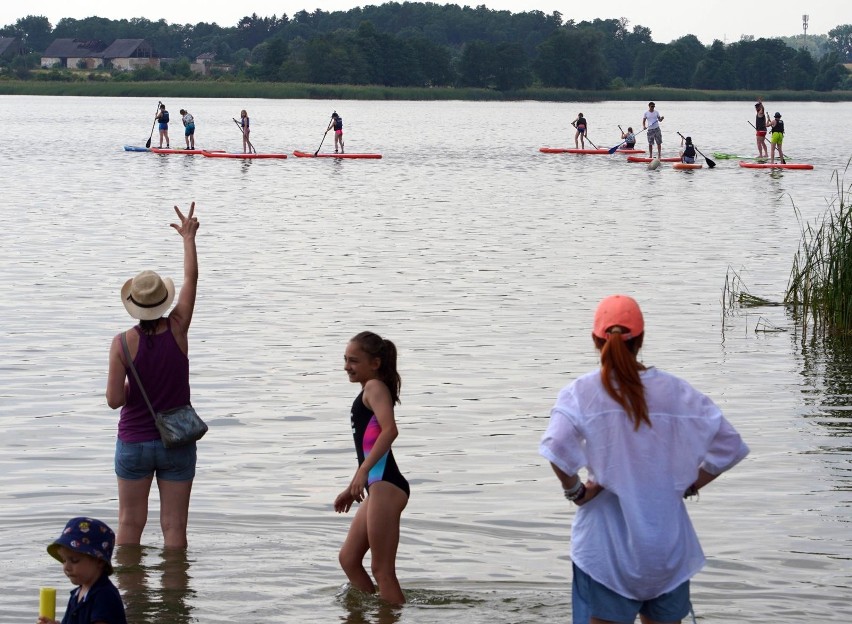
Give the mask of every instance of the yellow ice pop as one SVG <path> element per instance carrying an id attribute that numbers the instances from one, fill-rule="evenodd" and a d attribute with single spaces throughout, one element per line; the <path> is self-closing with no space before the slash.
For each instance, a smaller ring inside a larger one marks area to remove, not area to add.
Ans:
<path id="1" fill-rule="evenodd" d="M 39 597 L 39 616 L 48 618 L 51 620 L 55 620 L 56 605 L 56 589 L 52 587 L 41 587 Z"/>

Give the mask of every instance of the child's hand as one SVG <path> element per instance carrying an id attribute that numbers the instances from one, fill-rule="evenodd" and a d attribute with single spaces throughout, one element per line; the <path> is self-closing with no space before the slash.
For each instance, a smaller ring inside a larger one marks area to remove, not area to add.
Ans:
<path id="1" fill-rule="evenodd" d="M 40 616 L 37 621 L 37 624 L 58 624 L 60 623 L 56 620 L 52 620 L 44 616 Z"/>
<path id="2" fill-rule="evenodd" d="M 338 513 L 347 513 L 350 509 L 355 500 L 350 493 L 349 487 L 337 496 L 334 502 L 334 510 Z"/>

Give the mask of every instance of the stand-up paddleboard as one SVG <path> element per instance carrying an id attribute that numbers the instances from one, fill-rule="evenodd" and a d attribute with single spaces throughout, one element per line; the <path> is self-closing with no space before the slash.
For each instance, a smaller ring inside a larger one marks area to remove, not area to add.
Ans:
<path id="1" fill-rule="evenodd" d="M 124 145 L 124 149 L 125 151 L 136 152 L 146 152 L 151 151 L 147 148 L 143 146 L 138 146 Z"/>
<path id="2" fill-rule="evenodd" d="M 202 150 L 202 155 L 206 157 L 217 158 L 246 159 L 286 159 L 288 154 L 280 153 L 239 153 L 217 152 Z"/>
<path id="3" fill-rule="evenodd" d="M 683 170 L 702 169 L 703 165 L 699 163 L 685 163 L 679 162 L 672 165 L 674 169 Z"/>
<path id="4" fill-rule="evenodd" d="M 810 170 L 814 168 L 814 165 L 803 163 L 789 163 L 784 164 L 780 163 L 750 162 L 740 161 L 739 166 L 744 168 L 763 169 L 772 169 L 776 168 L 785 169 L 793 169 Z"/>
<path id="5" fill-rule="evenodd" d="M 149 148 L 148 151 L 159 154 L 178 154 L 193 155 L 202 154 L 205 150 L 199 149 L 170 148 L 169 148 Z M 218 152 L 224 152 L 224 150 L 206 150 L 211 153 Z"/>
<path id="6" fill-rule="evenodd" d="M 313 153 L 294 150 L 293 155 L 300 158 L 326 158 L 349 159 L 381 159 L 383 155 L 376 153 Z"/>
<path id="7" fill-rule="evenodd" d="M 659 159 L 647 157 L 629 156 L 627 158 L 627 162 L 640 163 L 649 163 L 654 160 L 658 160 L 661 162 L 680 162 L 682 158 L 678 157 L 668 157 Z"/>
<path id="8" fill-rule="evenodd" d="M 609 149 L 595 149 L 573 148 L 557 148 L 543 147 L 538 150 L 543 153 L 556 154 L 568 153 L 571 154 L 584 154 L 588 155 L 597 154 L 610 154 Z M 629 154 L 638 154 L 645 153 L 645 150 L 639 149 L 619 149 L 612 153 Z"/>
<path id="9" fill-rule="evenodd" d="M 737 155 L 728 153 L 714 152 L 712 154 L 714 158 L 722 160 L 729 159 L 750 159 L 753 157 L 741 156 Z"/>

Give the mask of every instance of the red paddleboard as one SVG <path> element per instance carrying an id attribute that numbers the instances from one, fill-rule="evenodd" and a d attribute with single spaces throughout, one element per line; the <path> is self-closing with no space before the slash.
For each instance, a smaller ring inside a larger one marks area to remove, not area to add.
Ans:
<path id="1" fill-rule="evenodd" d="M 149 151 L 160 154 L 202 154 L 204 150 L 198 149 L 169 148 L 168 148 L 150 148 Z M 206 150 L 212 152 L 224 152 L 224 150 Z"/>
<path id="2" fill-rule="evenodd" d="M 235 153 L 217 152 L 202 150 L 202 154 L 206 157 L 221 158 L 244 159 L 286 159 L 288 154 L 280 153 Z"/>
<path id="3" fill-rule="evenodd" d="M 703 165 L 696 163 L 685 163 L 680 162 L 673 164 L 673 169 L 686 170 L 699 169 L 703 167 Z"/>
<path id="4" fill-rule="evenodd" d="M 626 157 L 628 162 L 639 163 L 649 163 L 655 159 L 647 157 L 630 156 Z M 667 157 L 665 158 L 661 158 L 659 162 L 670 162 L 679 163 L 682 159 L 679 157 Z"/>
<path id="5" fill-rule="evenodd" d="M 376 153 L 317 153 L 317 154 L 295 150 L 292 155 L 301 158 L 326 158 L 349 159 L 381 159 L 383 155 Z"/>
<path id="6" fill-rule="evenodd" d="M 813 165 L 804 163 L 788 163 L 784 164 L 780 163 L 761 163 L 740 161 L 739 165 L 744 168 L 763 169 L 781 168 L 786 169 L 795 169 L 810 170 L 814 168 Z"/>
<path id="7" fill-rule="evenodd" d="M 543 153 L 556 154 L 568 153 L 575 154 L 585 154 L 589 155 L 594 154 L 610 154 L 609 149 L 602 149 L 598 148 L 594 149 L 572 148 L 557 148 L 543 147 L 538 150 Z M 645 150 L 639 149 L 623 149 L 618 149 L 611 153 L 632 154 L 638 154 L 645 153 Z"/>

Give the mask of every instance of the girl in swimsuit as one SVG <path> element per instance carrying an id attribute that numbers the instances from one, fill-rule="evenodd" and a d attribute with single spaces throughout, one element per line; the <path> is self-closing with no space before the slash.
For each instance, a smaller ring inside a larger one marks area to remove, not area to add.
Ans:
<path id="1" fill-rule="evenodd" d="M 376 593 L 376 584 L 381 598 L 393 604 L 402 604 L 406 601 L 395 573 L 395 562 L 399 540 L 400 518 L 409 498 L 409 485 L 398 469 L 390 446 L 398 434 L 394 416 L 394 405 L 399 402 L 401 379 L 396 369 L 397 351 L 394 343 L 371 332 L 361 332 L 349 341 L 344 354 L 344 368 L 351 382 L 360 384 L 363 390 L 354 401 L 350 417 L 359 466 L 349 485 L 334 500 L 334 510 L 339 513 L 347 513 L 355 502 L 360 503 L 344 543 L 339 552 L 339 561 L 352 586 L 367 593 Z M 363 566 L 363 559 L 369 549 L 371 553 L 371 569 L 375 584 Z"/>

